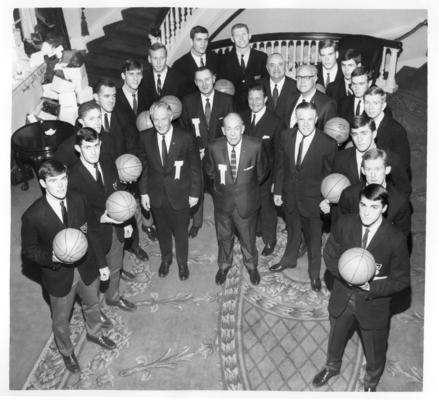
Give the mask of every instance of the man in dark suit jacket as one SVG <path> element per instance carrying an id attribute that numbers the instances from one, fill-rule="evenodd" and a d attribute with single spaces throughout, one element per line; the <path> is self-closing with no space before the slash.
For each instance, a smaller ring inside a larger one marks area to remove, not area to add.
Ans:
<path id="1" fill-rule="evenodd" d="M 198 202 L 202 188 L 201 167 L 200 159 L 194 139 L 190 133 L 172 125 L 172 111 L 169 105 L 163 102 L 158 102 L 151 106 L 150 113 L 154 128 L 141 132 L 141 141 L 145 156 L 144 168 L 139 183 L 142 205 L 147 211 L 151 209 L 156 224 L 162 260 L 159 269 L 159 276 L 164 277 L 168 274 L 172 259 L 172 235 L 175 239 L 176 255 L 180 279 L 185 280 L 190 276 L 187 264 L 188 252 L 188 230 L 190 207 L 194 207 Z"/>
<path id="2" fill-rule="evenodd" d="M 235 99 L 238 111 L 242 111 L 248 108 L 247 101 L 247 97 L 248 87 L 267 75 L 266 64 L 267 56 L 264 52 L 251 48 L 250 41 L 251 36 L 249 32 L 249 27 L 245 24 L 239 23 L 232 26 L 231 31 L 231 39 L 235 46 L 232 50 L 223 56 L 220 65 L 220 77 L 228 80 L 232 82 L 235 88 Z"/>
<path id="3" fill-rule="evenodd" d="M 297 89 L 295 81 L 285 75 L 285 62 L 281 54 L 277 53 L 273 53 L 268 56 L 266 66 L 269 76 L 262 79 L 262 83 L 264 87 L 267 98 L 266 106 L 267 110 L 275 114 L 283 121 L 284 121 L 290 108 L 290 105 L 297 94 Z"/>
<path id="4" fill-rule="evenodd" d="M 341 56 L 341 63 L 342 79 L 336 79 L 328 84 L 326 88 L 326 94 L 330 97 L 334 99 L 338 105 L 342 99 L 352 94 L 352 91 L 350 87 L 351 79 L 351 74 L 353 70 L 357 67 L 362 65 L 362 56 L 361 52 L 357 49 L 353 48 L 348 48 Z"/>
<path id="5" fill-rule="evenodd" d="M 357 116 L 353 118 L 351 129 L 351 137 L 354 147 L 345 149 L 338 152 L 334 164 L 334 172 L 342 174 L 348 178 L 351 184 L 362 182 L 361 175 L 361 167 L 362 157 L 366 151 L 377 147 L 375 140 L 377 134 L 374 121 L 364 114 Z M 390 178 L 394 185 L 409 196 L 411 192 L 411 183 L 406 171 L 403 167 L 397 154 L 391 151 L 387 151 L 388 160 L 391 170 Z"/>
<path id="6" fill-rule="evenodd" d="M 80 368 L 74 352 L 74 346 L 70 337 L 69 319 L 76 295 L 80 295 L 87 333 L 87 338 L 107 349 L 113 349 L 117 346 L 112 340 L 102 334 L 98 296 L 99 276 L 103 280 L 108 280 L 109 272 L 106 262 L 95 249 L 99 246 L 99 239 L 98 228 L 88 205 L 84 198 L 77 193 L 67 189 L 68 180 L 66 167 L 61 163 L 55 160 L 46 160 L 39 169 L 38 176 L 40 184 L 45 190 L 45 195 L 32 204 L 25 212 L 22 217 L 22 251 L 23 257 L 33 261 L 41 267 L 43 285 L 49 293 L 52 316 L 52 331 L 59 351 L 63 357 L 67 369 L 72 372 L 79 372 Z M 72 228 L 80 230 L 87 236 L 89 246 L 86 255 L 81 259 L 71 264 L 64 263 L 55 256 L 53 249 L 53 241 L 56 235 L 65 228 Z"/>
<path id="7" fill-rule="evenodd" d="M 317 116 L 316 106 L 312 103 L 305 102 L 298 105 L 296 109 L 297 127 L 288 129 L 282 132 L 275 163 L 274 186 L 274 203 L 278 206 L 284 205 L 288 235 L 286 248 L 283 256 L 280 261 L 270 267 L 271 271 L 278 272 L 288 268 L 296 268 L 298 253 L 302 229 L 308 251 L 308 270 L 311 282 L 311 288 L 315 291 L 320 291 L 321 287 L 320 273 L 321 263 L 321 246 L 322 224 L 319 205 L 322 200 L 322 196 L 320 191 L 321 181 L 332 172 L 335 155 L 337 151 L 337 142 L 316 128 Z"/>
<path id="8" fill-rule="evenodd" d="M 295 126 L 297 122 L 295 111 L 299 103 L 306 102 L 310 102 L 314 104 L 316 108 L 318 118 L 316 128 L 320 130 L 323 130 L 325 123 L 330 119 L 336 116 L 337 112 L 337 107 L 334 100 L 322 93 L 316 90 L 317 70 L 314 65 L 302 65 L 297 70 L 296 78 L 298 93 L 291 100 L 290 106 L 286 114 L 285 125 L 291 128 Z"/>
<path id="9" fill-rule="evenodd" d="M 250 110 L 243 112 L 241 115 L 245 125 L 245 129 L 244 133 L 249 136 L 257 137 L 262 140 L 265 153 L 267 157 L 267 169 L 269 173 L 261 186 L 261 207 L 258 216 L 258 231 L 261 232 L 263 241 L 265 245 L 261 254 L 267 256 L 273 253 L 276 241 L 277 212 L 273 202 L 272 191 L 272 187 L 275 153 L 276 146 L 279 140 L 280 133 L 283 129 L 283 122 L 266 108 L 267 101 L 264 86 L 257 84 L 249 87 L 248 101 Z"/>
<path id="10" fill-rule="evenodd" d="M 191 28 L 190 35 L 191 47 L 190 51 L 175 61 L 173 65 L 174 69 L 179 71 L 186 79 L 182 92 L 183 95 L 189 94 L 197 90 L 197 88 L 194 84 L 194 76 L 196 70 L 201 67 L 208 67 L 215 76 L 218 72 L 220 57 L 215 52 L 207 50 L 209 39 L 209 32 L 205 27 L 198 25 Z"/>
<path id="11" fill-rule="evenodd" d="M 181 99 L 183 94 L 183 87 L 186 77 L 182 76 L 180 72 L 167 66 L 167 49 L 162 43 L 155 43 L 148 49 L 148 59 L 152 67 L 151 70 L 145 71 L 142 82 L 139 89 L 146 100 L 145 108 L 149 109 L 152 104 L 167 95 L 171 95 Z"/>
<path id="12" fill-rule="evenodd" d="M 250 280 L 253 285 L 258 285 L 260 281 L 260 276 L 257 269 L 258 257 L 256 246 L 256 232 L 257 212 L 261 203 L 260 186 L 267 174 L 265 156 L 261 139 L 243 135 L 245 127 L 241 117 L 235 113 L 230 113 L 223 119 L 223 131 L 225 136 L 215 140 L 208 145 L 208 151 L 204 160 L 204 165 L 206 173 L 214 182 L 213 194 L 216 230 L 218 243 L 218 263 L 219 269 L 215 278 L 216 283 L 220 285 L 224 283 L 228 272 L 232 266 L 234 234 L 235 229 L 240 242 L 244 264 L 250 276 Z"/>
<path id="13" fill-rule="evenodd" d="M 338 63 L 339 53 L 338 48 L 338 44 L 335 40 L 331 39 L 326 39 L 319 42 L 319 50 L 320 62 L 317 66 L 318 73 L 317 74 L 317 82 L 327 89 L 330 83 L 334 83 L 338 84 L 343 81 L 343 74 L 340 66 Z"/>
<path id="14" fill-rule="evenodd" d="M 404 235 L 383 217 L 388 205 L 388 194 L 382 186 L 373 183 L 362 190 L 359 202 L 359 215 L 351 214 L 341 216 L 334 226 L 330 237 L 325 247 L 323 256 L 327 268 L 334 278 L 334 284 L 330 297 L 328 307 L 331 328 L 329 335 L 326 365 L 313 379 L 313 385 L 317 387 L 326 384 L 331 377 L 339 373 L 346 344 L 356 325 L 359 329 L 366 360 L 364 381 L 364 391 L 375 391 L 385 366 L 390 314 L 390 303 L 392 295 L 408 287 L 410 283 L 410 265 L 407 245 Z M 360 286 L 354 286 L 345 281 L 339 273 L 338 264 L 341 255 L 347 250 L 356 247 L 363 247 L 373 255 L 376 265 L 375 275 L 367 282 Z"/>
<path id="15" fill-rule="evenodd" d="M 233 99 L 230 95 L 214 90 L 215 77 L 212 71 L 207 67 L 200 67 L 195 72 L 195 81 L 198 91 L 184 97 L 183 102 L 183 111 L 180 120 L 182 127 L 188 131 L 192 131 L 200 151 L 200 159 L 202 160 L 209 141 L 222 135 L 221 127 L 223 118 L 229 113 L 233 111 Z M 191 238 L 196 237 L 203 222 L 203 215 L 204 189 L 201 195 L 200 200 L 196 206 L 192 208 L 193 222 L 189 234 Z M 208 183 L 205 179 L 204 184 Z M 210 189 L 204 185 L 206 189 Z"/>
<path id="16" fill-rule="evenodd" d="M 111 306 L 116 306 L 125 311 L 132 311 L 136 309 L 136 305 L 125 298 L 120 294 L 120 273 L 123 262 L 123 253 L 124 239 L 132 236 L 133 224 L 132 219 L 121 225 L 106 215 L 106 201 L 109 195 L 120 188 L 120 185 L 114 160 L 106 156 L 100 157 L 100 137 L 92 128 L 82 128 L 76 134 L 76 140 L 75 149 L 80 155 L 78 162 L 72 166 L 69 178 L 69 188 L 82 193 L 86 198 L 94 214 L 95 220 L 99 222 L 101 249 L 102 255 L 106 257 L 110 270 L 110 281 L 105 294 L 106 303 Z"/>
<path id="17" fill-rule="evenodd" d="M 390 116 L 385 113 L 385 110 L 387 106 L 386 97 L 386 93 L 380 88 L 376 86 L 371 86 L 366 92 L 364 96 L 365 102 L 365 113 L 374 120 L 377 130 L 376 142 L 378 147 L 395 153 L 399 156 L 404 169 L 410 178 L 411 177 L 410 156 L 410 146 L 405 128 Z"/>

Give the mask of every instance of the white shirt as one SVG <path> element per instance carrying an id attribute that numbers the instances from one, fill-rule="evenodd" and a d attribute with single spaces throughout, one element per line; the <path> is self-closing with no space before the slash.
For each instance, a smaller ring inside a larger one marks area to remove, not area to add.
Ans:
<path id="1" fill-rule="evenodd" d="M 374 119 L 375 124 L 376 128 L 377 131 L 379 127 L 379 126 L 383 119 L 385 114 L 384 113 L 383 111 L 379 116 Z"/>
<path id="2" fill-rule="evenodd" d="M 350 84 L 351 82 L 345 79 L 344 78 L 345 86 L 346 94 L 348 95 L 352 94 L 351 87 L 350 89 Z"/>
<path id="3" fill-rule="evenodd" d="M 104 124 L 105 119 L 105 115 L 107 115 L 108 122 L 108 126 L 110 129 L 111 125 L 111 113 L 104 111 L 101 107 L 101 116 L 102 126 L 105 130 L 105 122 Z"/>
<path id="4" fill-rule="evenodd" d="M 255 126 L 263 116 L 264 115 L 266 110 L 266 106 L 263 107 L 263 108 L 256 113 L 251 112 L 251 118 L 250 123 L 252 122 L 254 114 L 256 116 L 255 121 Z"/>
<path id="5" fill-rule="evenodd" d="M 80 157 L 80 161 L 96 181 L 97 181 L 97 176 L 96 171 L 95 166 L 86 162 L 82 159 Z M 103 183 L 104 182 L 104 178 L 103 174 L 102 169 L 99 162 L 96 164 L 98 165 L 98 169 L 100 172 L 102 179 Z"/>
<path id="6" fill-rule="evenodd" d="M 208 96 L 203 95 L 205 94 L 201 94 L 201 98 L 203 109 L 204 112 L 206 105 L 206 100 L 208 97 L 211 108 L 211 111 L 213 107 L 214 95 L 214 89 L 211 94 Z"/>
<path id="7" fill-rule="evenodd" d="M 166 77 L 168 69 L 167 67 L 160 73 L 156 73 L 155 71 L 153 72 L 155 84 L 155 88 L 157 89 L 157 85 L 158 75 L 160 75 L 161 85 L 162 90 L 163 88 Z"/>
<path id="8" fill-rule="evenodd" d="M 295 157 L 296 165 L 298 160 L 297 160 L 299 149 L 300 144 L 303 138 L 304 141 L 302 147 L 302 151 L 301 159 L 302 163 L 303 161 L 313 139 L 314 139 L 316 130 L 315 132 L 315 129 L 310 135 L 306 136 L 302 135 L 302 133 L 298 130 L 297 132 L 295 144 Z"/>
<path id="9" fill-rule="evenodd" d="M 136 98 L 137 102 L 138 105 L 138 91 L 132 93 L 127 89 L 125 85 L 123 85 L 122 88 L 122 90 L 127 100 L 130 105 L 131 109 L 133 109 L 133 94 Z M 162 83 L 163 85 L 163 80 Z"/>
<path id="10" fill-rule="evenodd" d="M 162 148 L 162 144 L 163 136 L 165 137 L 166 148 L 167 150 L 167 154 L 169 154 L 169 151 L 171 143 L 173 131 L 173 127 L 172 124 L 168 132 L 164 135 L 157 133 L 157 140 L 160 156 L 163 164 Z"/>
<path id="11" fill-rule="evenodd" d="M 245 53 L 243 53 L 244 57 L 243 56 L 245 65 L 247 67 L 249 59 L 251 49 L 250 49 Z M 236 52 L 236 53 L 238 60 L 239 65 L 241 65 L 241 53 Z"/>
<path id="12" fill-rule="evenodd" d="M 371 225 L 367 227 L 363 225 L 362 228 L 362 230 L 361 241 L 365 232 L 366 228 L 370 230 L 369 231 L 366 244 L 366 248 L 368 247 L 377 231 L 379 228 L 382 222 L 382 218 Z"/>
<path id="13" fill-rule="evenodd" d="M 364 109 L 364 102 L 363 98 L 355 98 L 354 101 L 354 116 L 356 116 L 356 111 L 358 103 L 359 102 L 361 101 L 360 106 L 360 113 L 357 115 L 361 115 L 363 113 Z"/>
<path id="14" fill-rule="evenodd" d="M 62 200 L 56 199 L 46 194 L 46 199 L 51 207 L 54 211 L 62 223 L 63 221 L 61 207 L 60 202 L 63 201 L 67 211 L 68 211 L 66 198 Z"/>
<path id="15" fill-rule="evenodd" d="M 322 68 L 322 72 L 324 83 L 326 83 L 327 75 L 329 72 L 329 76 L 330 78 L 328 83 L 332 82 L 334 81 L 338 71 L 338 65 L 337 63 L 329 70 L 328 70 L 323 67 Z"/>
<path id="16" fill-rule="evenodd" d="M 276 84 L 277 86 L 279 96 L 280 94 L 282 89 L 285 82 L 285 77 L 283 77 L 280 81 L 276 83 L 272 81 L 271 77 L 270 80 L 270 90 L 272 96 L 274 90 Z"/>
<path id="17" fill-rule="evenodd" d="M 198 67 L 202 67 L 204 65 L 202 65 L 201 61 L 202 59 L 205 67 L 206 65 L 206 55 L 204 54 L 201 56 L 196 55 L 191 51 L 190 53 L 195 62 Z"/>
<path id="18" fill-rule="evenodd" d="M 355 154 L 356 153 L 357 172 L 357 176 L 361 179 L 361 166 L 363 158 L 364 153 L 359 152 L 356 148 Z"/>
<path id="19" fill-rule="evenodd" d="M 238 171 L 240 156 L 241 150 L 242 138 L 238 144 L 234 146 L 235 149 L 236 159 L 236 163 L 237 171 Z M 233 148 L 232 144 L 231 146 L 227 141 L 227 147 L 229 159 L 229 163 L 231 160 L 231 153 Z"/>
<path id="20" fill-rule="evenodd" d="M 314 91 L 310 94 L 309 94 L 305 97 L 301 94 L 298 99 L 294 108 L 290 119 L 290 123 L 289 127 L 292 128 L 297 122 L 296 113 L 296 109 L 298 105 L 304 101 L 307 102 L 311 102 L 311 101 L 314 96 L 316 92 L 316 89 L 314 89 Z"/>

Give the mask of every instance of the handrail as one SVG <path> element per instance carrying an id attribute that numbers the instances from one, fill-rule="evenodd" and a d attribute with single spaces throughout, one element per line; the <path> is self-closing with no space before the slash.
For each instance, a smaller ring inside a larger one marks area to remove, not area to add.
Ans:
<path id="1" fill-rule="evenodd" d="M 239 15 L 244 11 L 247 9 L 239 9 L 235 12 L 220 25 L 210 36 L 209 34 L 209 40 L 210 42 L 232 21 Z"/>
<path id="2" fill-rule="evenodd" d="M 399 41 L 401 41 L 405 39 L 409 36 L 410 36 L 420 29 L 420 28 L 424 26 L 428 26 L 428 21 L 426 18 L 425 20 L 419 23 L 413 28 L 406 33 L 394 40 Z"/>

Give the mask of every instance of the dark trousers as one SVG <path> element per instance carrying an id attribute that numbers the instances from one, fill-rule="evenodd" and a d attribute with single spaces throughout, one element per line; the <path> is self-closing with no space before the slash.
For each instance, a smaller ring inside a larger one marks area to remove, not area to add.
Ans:
<path id="1" fill-rule="evenodd" d="M 191 225 L 195 227 L 201 228 L 203 223 L 204 203 L 204 193 L 211 193 L 212 187 L 212 180 L 203 173 L 202 177 L 202 181 L 203 189 L 200 195 L 199 201 L 196 206 L 195 206 L 190 209 L 190 213 L 193 220 Z"/>
<path id="2" fill-rule="evenodd" d="M 233 252 L 234 234 L 236 230 L 241 247 L 245 267 L 249 270 L 257 268 L 258 259 L 258 255 L 256 247 L 256 232 L 257 212 L 253 213 L 249 218 L 241 218 L 236 207 L 230 215 L 215 211 L 215 222 L 218 245 L 218 265 L 220 269 L 231 267 L 233 259 Z"/>
<path id="3" fill-rule="evenodd" d="M 261 232 L 263 241 L 266 244 L 270 244 L 274 245 L 276 241 L 277 211 L 274 204 L 273 199 L 273 195 L 271 192 L 271 179 L 268 179 L 261 187 L 261 207 L 259 210 L 258 217 L 257 230 Z"/>
<path id="4" fill-rule="evenodd" d="M 381 377 L 385 367 L 388 335 L 388 327 L 381 329 L 364 329 L 359 326 L 356 316 L 355 301 L 355 293 L 350 298 L 347 306 L 344 312 L 336 318 L 330 317 L 330 325 L 331 325 L 328 343 L 327 362 L 326 367 L 339 373 L 341 367 L 343 354 L 348 340 L 352 335 L 356 327 L 358 327 L 366 360 L 366 370 L 364 378 L 364 385 L 375 389 Z"/>
<path id="5" fill-rule="evenodd" d="M 288 235 L 286 249 L 280 263 L 287 266 L 296 266 L 302 230 L 308 251 L 308 271 L 311 279 L 319 278 L 321 266 L 321 246 L 322 224 L 320 217 L 304 217 L 299 214 L 296 209 L 291 212 L 285 211 L 285 215 Z"/>
<path id="6" fill-rule="evenodd" d="M 119 300 L 121 296 L 119 288 L 120 286 L 120 273 L 122 268 L 123 260 L 123 251 L 124 243 L 119 241 L 116 231 L 116 229 L 113 225 L 112 232 L 112 243 L 110 248 L 106 256 L 107 261 L 110 271 L 110 278 L 108 284 L 108 286 L 105 291 L 105 299 L 114 302 Z M 101 303 L 103 304 L 103 299 L 101 299 Z"/>
<path id="7" fill-rule="evenodd" d="M 82 309 L 85 320 L 85 324 L 88 334 L 96 337 L 101 328 L 100 315 L 100 310 L 98 298 L 98 292 L 99 280 L 98 278 L 90 284 L 87 285 L 82 281 L 76 268 L 75 271 L 74 281 L 68 294 L 61 297 L 56 297 L 49 294 L 52 313 L 52 329 L 57 346 L 61 354 L 68 357 L 73 351 L 74 347 L 70 337 L 70 314 L 77 294 L 81 299 Z"/>
<path id="8" fill-rule="evenodd" d="M 177 263 L 179 266 L 187 264 L 188 254 L 188 230 L 190 210 L 189 207 L 179 210 L 174 210 L 165 197 L 161 206 L 162 207 L 152 207 L 151 209 L 156 225 L 158 238 L 161 254 L 162 261 L 168 263 L 172 263 L 172 235 L 175 239 L 175 243 Z"/>

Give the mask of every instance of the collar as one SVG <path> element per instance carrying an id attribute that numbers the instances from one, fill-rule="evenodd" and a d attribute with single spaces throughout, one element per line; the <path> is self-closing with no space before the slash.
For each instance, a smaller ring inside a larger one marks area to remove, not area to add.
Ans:
<path id="1" fill-rule="evenodd" d="M 250 123 L 253 118 L 253 114 L 254 115 L 256 116 L 255 123 L 255 124 L 262 118 L 265 113 L 266 109 L 266 108 L 265 104 L 264 107 L 256 113 L 251 112 L 251 116 Z"/>
<path id="2" fill-rule="evenodd" d="M 314 138 L 316 131 L 316 129 L 314 129 L 314 131 L 310 134 L 306 136 L 301 133 L 299 129 L 297 129 L 297 133 L 300 135 L 299 138 L 303 138 L 305 140 L 310 142 Z"/>
<path id="3" fill-rule="evenodd" d="M 201 93 L 200 92 L 201 96 L 201 98 L 203 105 L 208 97 L 209 100 L 212 107 L 214 96 L 215 90 L 213 90 L 211 94 L 207 96 Z"/>
<path id="4" fill-rule="evenodd" d="M 315 88 L 312 93 L 307 95 L 306 97 L 301 94 L 300 97 L 306 101 L 306 102 L 310 102 L 313 97 L 315 96 L 316 90 Z M 300 98 L 299 99 L 300 101 Z"/>
<path id="5" fill-rule="evenodd" d="M 60 210 L 60 202 L 63 201 L 66 208 L 67 210 L 67 196 L 63 199 L 57 199 L 47 193 L 46 193 L 45 197 L 50 206 L 56 211 Z"/>
<path id="6" fill-rule="evenodd" d="M 139 90 L 135 90 L 133 93 L 130 88 L 129 89 L 125 83 L 122 87 L 122 90 L 126 97 L 132 99 L 134 93 L 137 97 L 138 91 Z"/>
<path id="7" fill-rule="evenodd" d="M 161 134 L 156 131 L 156 132 L 158 139 L 162 140 L 162 137 L 164 136 L 166 141 L 170 140 L 171 136 L 172 138 L 173 131 L 173 127 L 171 123 L 171 126 L 167 133 L 163 135 Z"/>
<path id="8" fill-rule="evenodd" d="M 269 79 L 270 83 L 270 87 L 271 91 L 273 90 L 275 85 L 277 85 L 279 91 L 279 93 L 285 82 L 285 76 L 278 82 L 274 82 L 271 78 Z"/>
<path id="9" fill-rule="evenodd" d="M 376 126 L 377 131 L 379 127 L 379 126 L 384 118 L 385 114 L 383 110 L 379 116 L 374 119 L 375 124 Z"/>

